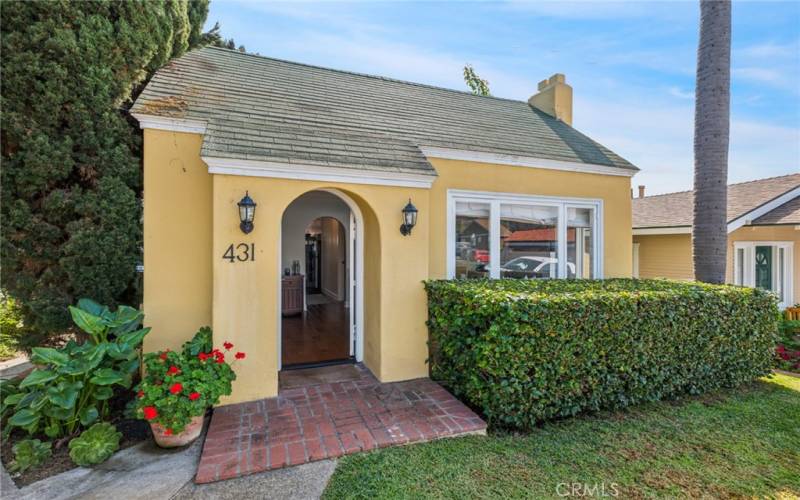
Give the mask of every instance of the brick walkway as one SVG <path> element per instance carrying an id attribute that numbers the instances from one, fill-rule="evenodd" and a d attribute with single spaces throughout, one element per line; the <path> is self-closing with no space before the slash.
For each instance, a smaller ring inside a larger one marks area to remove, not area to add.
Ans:
<path id="1" fill-rule="evenodd" d="M 479 417 L 440 386 L 428 379 L 380 384 L 364 366 L 356 365 L 361 374 L 360 380 L 313 385 L 280 391 L 279 397 L 215 408 L 194 482 L 204 483 L 227 479 L 262 471 L 290 466 L 393 445 L 398 445 L 466 434 L 485 433 L 486 425 Z"/>

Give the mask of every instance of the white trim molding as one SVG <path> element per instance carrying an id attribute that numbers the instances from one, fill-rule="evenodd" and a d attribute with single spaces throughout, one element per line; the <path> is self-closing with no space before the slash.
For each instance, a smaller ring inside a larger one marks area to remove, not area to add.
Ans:
<path id="1" fill-rule="evenodd" d="M 525 167 L 610 175 L 632 177 L 639 171 L 631 169 L 588 163 L 565 161 L 532 157 L 495 153 L 444 148 L 431 146 L 419 146 L 425 157 L 458 160 Z"/>
<path id="2" fill-rule="evenodd" d="M 215 174 L 278 178 L 298 180 L 310 180 L 336 182 L 393 186 L 429 189 L 436 178 L 436 175 L 370 170 L 355 168 L 346 168 L 255 160 L 235 159 L 201 156 L 208 166 L 208 173 Z"/>
<path id="3" fill-rule="evenodd" d="M 728 223 L 728 234 L 746 225 L 751 225 L 754 220 L 799 196 L 800 196 L 800 187 L 797 187 L 771 200 L 733 220 Z"/>
<path id="4" fill-rule="evenodd" d="M 592 247 L 593 256 L 592 277 L 596 279 L 602 279 L 604 275 L 604 219 L 603 200 L 571 197 L 560 197 L 451 189 L 447 190 L 446 249 L 447 254 L 446 265 L 447 279 L 456 278 L 456 202 L 460 201 L 481 203 L 489 206 L 489 254 L 489 277 L 495 279 L 500 277 L 501 233 L 500 229 L 501 205 L 507 204 L 522 205 L 532 205 L 554 207 L 558 209 L 557 241 L 558 247 L 557 256 L 565 256 L 558 259 L 557 271 L 553 277 L 567 278 L 567 208 L 586 208 L 592 210 L 592 226 L 593 230 Z"/>
<path id="5" fill-rule="evenodd" d="M 177 132 L 205 134 L 207 125 L 204 121 L 170 117 L 144 114 L 138 113 L 132 113 L 132 116 L 138 120 L 141 129 L 153 129 Z"/>
<path id="6" fill-rule="evenodd" d="M 633 235 L 658 235 L 681 234 L 691 234 L 692 230 L 691 226 L 677 226 L 675 227 L 661 227 L 639 228 L 635 228 L 631 231 Z"/>
<path id="7" fill-rule="evenodd" d="M 790 241 L 733 241 L 733 259 L 732 282 L 737 285 L 752 287 L 756 286 L 756 270 L 755 249 L 762 246 L 771 248 L 772 278 L 771 276 L 772 291 L 778 296 L 780 309 L 794 305 L 794 296 L 793 283 L 794 275 L 793 262 L 794 242 Z"/>

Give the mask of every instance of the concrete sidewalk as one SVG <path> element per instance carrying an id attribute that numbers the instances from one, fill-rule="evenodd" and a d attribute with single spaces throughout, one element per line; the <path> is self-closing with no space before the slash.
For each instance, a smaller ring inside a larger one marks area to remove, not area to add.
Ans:
<path id="1" fill-rule="evenodd" d="M 302 500 L 319 498 L 336 466 L 336 462 L 332 460 L 321 461 L 296 467 L 245 476 L 233 480 L 201 485 L 195 484 L 193 480 L 203 443 L 203 437 L 187 448 L 180 450 L 166 450 L 159 448 L 152 442 L 143 443 L 121 451 L 106 462 L 94 468 L 80 467 L 45 479 L 19 489 L 14 484 L 3 468 L 0 472 L 0 492 L 3 500 L 100 500 L 115 499 L 119 500 L 224 499 L 256 498 L 263 499 Z"/>

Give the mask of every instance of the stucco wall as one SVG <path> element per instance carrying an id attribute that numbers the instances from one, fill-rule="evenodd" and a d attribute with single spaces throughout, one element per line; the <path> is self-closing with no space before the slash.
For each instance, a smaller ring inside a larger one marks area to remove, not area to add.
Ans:
<path id="1" fill-rule="evenodd" d="M 690 234 L 673 234 L 669 235 L 633 235 L 633 243 L 639 243 L 639 278 L 664 278 L 684 280 L 694 280 Z"/>
<path id="2" fill-rule="evenodd" d="M 207 174 L 206 166 L 199 157 L 201 136 L 151 130 L 145 131 L 145 313 L 153 331 L 146 342 L 145 349 L 177 348 L 200 326 L 213 321 L 215 345 L 229 340 L 249 356 L 238 364 L 234 393 L 222 403 L 245 401 L 277 395 L 279 348 L 279 276 L 286 263 L 280 261 L 284 210 L 300 195 L 318 189 L 337 189 L 355 202 L 363 216 L 364 308 L 364 362 L 381 381 L 404 380 L 427 376 L 427 309 L 422 280 L 446 276 L 446 193 L 451 189 L 602 199 L 604 206 L 604 273 L 606 277 L 631 276 L 631 218 L 630 179 L 623 177 L 433 159 L 439 177 L 429 189 Z M 252 233 L 245 235 L 239 229 L 237 203 L 247 190 L 258 205 Z M 410 236 L 400 235 L 401 210 L 410 198 L 419 210 L 417 225 Z M 231 244 L 254 249 L 254 259 L 232 262 L 222 257 Z"/>
<path id="3" fill-rule="evenodd" d="M 201 135 L 145 129 L 144 134 L 144 290 L 143 303 L 146 325 L 154 328 L 144 339 L 144 350 L 177 349 L 201 327 L 212 324 L 212 268 L 211 255 L 212 233 L 212 177 L 207 171 L 207 165 L 200 159 Z"/>
<path id="4" fill-rule="evenodd" d="M 420 282 L 428 276 L 427 218 L 421 217 L 411 237 L 403 237 L 398 230 L 401 209 L 411 196 L 421 213 L 430 213 L 427 190 L 384 186 L 356 185 L 250 177 L 214 175 L 214 227 L 212 259 L 214 268 L 213 321 L 215 342 L 229 340 L 250 354 L 246 362 L 237 367 L 238 378 L 235 384 L 234 395 L 223 403 L 245 401 L 277 394 L 278 340 L 278 304 L 277 299 L 279 271 L 278 252 L 281 236 L 280 216 L 293 199 L 308 191 L 324 188 L 336 188 L 350 195 L 358 204 L 365 216 L 365 242 L 369 242 L 365 260 L 365 297 L 380 304 L 365 304 L 365 363 L 381 381 L 402 380 L 427 376 L 427 339 L 425 294 Z M 258 204 L 254 231 L 246 236 L 239 231 L 236 204 L 246 190 Z M 220 258 L 231 243 L 255 244 L 256 261 L 230 263 Z M 380 280 L 368 279 L 378 266 Z M 382 221 L 398 221 L 394 225 Z"/>
<path id="5" fill-rule="evenodd" d="M 630 178 L 622 176 L 601 175 L 533 168 L 498 165 L 452 160 L 432 159 L 431 162 L 439 175 L 430 192 L 431 203 L 435 210 L 430 214 L 431 220 L 430 248 L 431 278 L 445 278 L 447 269 L 447 223 L 446 202 L 448 189 L 453 189 L 534 195 L 602 199 L 604 215 L 604 277 L 631 277 L 632 266 Z"/>

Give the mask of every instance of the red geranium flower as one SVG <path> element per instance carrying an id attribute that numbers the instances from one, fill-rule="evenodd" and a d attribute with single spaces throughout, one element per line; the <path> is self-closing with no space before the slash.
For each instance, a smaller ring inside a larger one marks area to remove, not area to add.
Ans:
<path id="1" fill-rule="evenodd" d="M 171 428 L 167 428 L 166 430 L 165 428 L 165 432 L 164 434 L 168 436 L 173 434 L 173 432 Z"/>
<path id="2" fill-rule="evenodd" d="M 141 390 L 139 390 L 137 395 L 138 395 L 139 398 L 142 398 L 144 396 L 144 392 Z"/>
<path id="3" fill-rule="evenodd" d="M 175 366 L 173 365 L 168 369 L 167 374 L 172 375 L 174 375 L 180 373 L 180 370 Z"/>
<path id="4" fill-rule="evenodd" d="M 161 360 L 166 360 L 167 358 L 167 351 L 163 351 L 159 356 Z"/>
<path id="5" fill-rule="evenodd" d="M 198 359 L 202 361 L 204 361 L 210 356 L 207 354 L 202 352 L 198 354 Z"/>
<path id="6" fill-rule="evenodd" d="M 244 359 L 246 355 L 245 354 L 244 352 L 237 352 L 235 356 L 236 359 Z"/>
<path id="7" fill-rule="evenodd" d="M 158 413 L 155 407 L 151 406 L 147 406 L 143 408 L 143 414 L 145 419 L 147 420 L 151 420 L 157 417 Z"/>
<path id="8" fill-rule="evenodd" d="M 178 394 L 182 391 L 183 387 L 181 383 L 176 383 L 169 387 L 169 389 L 170 393 L 174 394 Z"/>
<path id="9" fill-rule="evenodd" d="M 198 399 L 201 395 L 197 392 L 193 392 L 189 394 L 188 398 L 193 401 Z"/>
<path id="10" fill-rule="evenodd" d="M 229 349 L 233 348 L 233 344 L 229 342 L 224 342 L 224 344 L 223 345 L 226 350 L 231 350 Z"/>

